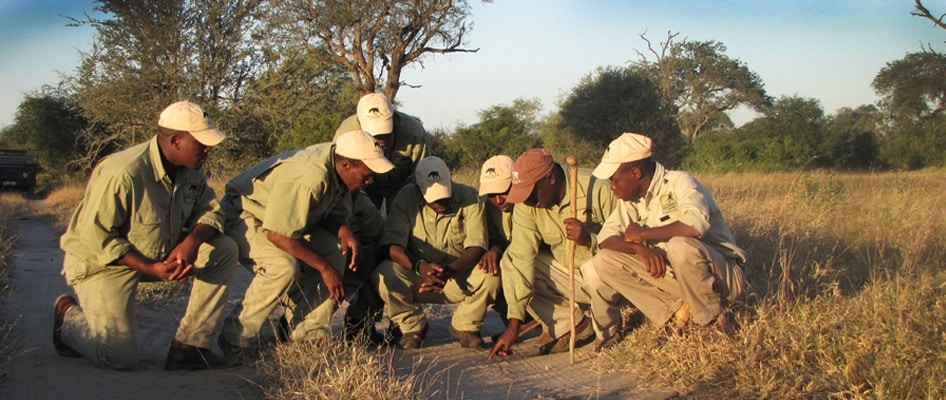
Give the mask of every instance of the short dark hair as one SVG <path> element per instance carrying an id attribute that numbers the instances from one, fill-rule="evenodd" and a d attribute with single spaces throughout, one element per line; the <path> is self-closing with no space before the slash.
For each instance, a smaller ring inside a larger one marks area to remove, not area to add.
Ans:
<path id="1" fill-rule="evenodd" d="M 652 158 L 648 157 L 640 160 L 625 162 L 620 165 L 619 169 L 625 171 L 630 170 L 634 168 L 638 168 L 647 176 L 652 176 L 654 173 L 656 168 L 656 164 Z"/>

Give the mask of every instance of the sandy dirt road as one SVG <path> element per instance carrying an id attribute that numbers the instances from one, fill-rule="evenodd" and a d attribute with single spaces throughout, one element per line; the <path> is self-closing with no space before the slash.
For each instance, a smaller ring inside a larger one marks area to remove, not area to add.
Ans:
<path id="1" fill-rule="evenodd" d="M 58 246 L 59 234 L 44 219 L 25 215 L 17 221 L 18 242 L 10 275 L 11 295 L 3 300 L 2 318 L 15 323 L 13 336 L 24 351 L 0 372 L 0 399 L 140 399 L 262 399 L 254 366 L 221 371 L 164 372 L 164 358 L 184 307 L 139 303 L 138 313 L 141 342 L 141 362 L 136 370 L 128 372 L 110 371 L 94 367 L 84 360 L 58 357 L 51 344 L 52 301 L 58 294 L 71 291 L 60 274 L 62 253 Z M 420 384 L 430 389 L 432 399 L 661 399 L 673 397 L 672 393 L 638 392 L 634 378 L 623 374 L 597 374 L 591 371 L 591 345 L 577 350 L 575 364 L 569 364 L 568 353 L 533 357 L 536 347 L 528 341 L 517 345 L 515 354 L 493 362 L 486 362 L 487 352 L 462 349 L 447 333 L 450 307 L 434 306 L 430 320 L 431 328 L 424 349 L 397 352 L 393 358 L 397 374 L 421 373 Z M 250 273 L 241 268 L 230 301 L 238 301 Z M 498 316 L 491 311 L 483 334 L 499 333 L 502 326 Z M 336 329 L 340 329 L 340 311 L 336 316 Z"/>

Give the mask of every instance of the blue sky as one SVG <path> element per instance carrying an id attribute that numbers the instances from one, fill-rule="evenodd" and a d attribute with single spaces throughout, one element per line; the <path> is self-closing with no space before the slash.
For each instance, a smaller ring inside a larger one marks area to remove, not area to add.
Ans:
<path id="1" fill-rule="evenodd" d="M 637 50 L 646 53 L 646 45 L 637 35 L 644 32 L 655 45 L 671 30 L 690 40 L 723 42 L 727 56 L 741 60 L 761 77 L 770 96 L 800 96 L 819 99 L 828 115 L 840 108 L 873 103 L 878 99 L 869 84 L 884 65 L 929 44 L 939 51 L 946 51 L 946 31 L 910 14 L 914 0 L 716 0 L 498 0 L 486 4 L 471 0 L 474 29 L 469 35 L 469 48 L 480 48 L 478 53 L 428 56 L 423 67 L 407 69 L 401 78 L 420 89 L 402 88 L 397 97 L 401 110 L 420 117 L 429 129 L 475 123 L 479 111 L 523 97 L 540 99 L 546 112 L 554 111 L 560 98 L 598 66 L 623 65 L 638 59 Z M 68 28 L 62 15 L 80 16 L 94 7 L 91 0 L 0 0 L 0 128 L 11 123 L 23 94 L 60 81 L 60 73 L 72 73 L 77 66 L 79 51 L 89 51 L 94 36 L 90 28 Z M 932 13 L 946 12 L 946 0 L 925 0 Z M 753 118 L 755 114 L 744 110 L 731 115 L 738 124 Z"/>

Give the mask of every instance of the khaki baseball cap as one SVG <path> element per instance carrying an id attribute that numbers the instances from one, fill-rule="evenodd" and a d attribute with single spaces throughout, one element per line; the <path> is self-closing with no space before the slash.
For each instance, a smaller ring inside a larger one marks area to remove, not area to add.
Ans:
<path id="1" fill-rule="evenodd" d="M 434 156 L 430 156 L 419 161 L 415 170 L 415 182 L 421 191 L 426 202 L 432 203 L 445 198 L 449 198 L 452 194 L 451 181 L 452 177 L 449 169 L 445 163 L 441 158 Z"/>
<path id="2" fill-rule="evenodd" d="M 528 199 L 534 187 L 535 183 L 547 176 L 551 171 L 554 164 L 551 154 L 546 149 L 533 149 L 525 152 L 517 158 L 512 168 L 511 179 L 512 184 L 508 195 L 506 201 L 510 203 L 520 203 Z"/>
<path id="3" fill-rule="evenodd" d="M 168 106 L 161 112 L 158 123 L 158 126 L 177 131 L 184 131 L 188 132 L 200 143 L 207 146 L 214 146 L 220 143 L 226 136 L 216 128 L 212 120 L 209 116 L 202 108 L 195 104 L 188 101 L 179 101 Z"/>
<path id="4" fill-rule="evenodd" d="M 356 159 L 362 161 L 375 173 L 385 173 L 391 170 L 394 166 L 390 161 L 386 159 L 380 146 L 374 138 L 361 130 L 356 130 L 342 134 L 335 142 L 335 153 L 350 159 Z"/>
<path id="5" fill-rule="evenodd" d="M 593 170 L 593 174 L 596 178 L 603 179 L 609 179 L 615 173 L 622 163 L 640 160 L 651 157 L 652 153 L 651 149 L 652 145 L 652 141 L 649 137 L 634 133 L 624 133 L 616 139 L 611 142 L 605 152 L 599 165 Z"/>
<path id="6" fill-rule="evenodd" d="M 382 94 L 378 93 L 371 93 L 361 97 L 357 105 L 357 117 L 362 130 L 373 136 L 388 134 L 392 133 L 393 129 L 393 110 L 390 100 Z"/>
<path id="7" fill-rule="evenodd" d="M 512 171 L 514 163 L 510 156 L 502 155 L 497 155 L 486 160 L 481 168 L 481 173 L 479 179 L 479 195 L 504 193 L 510 189 L 512 178 Z"/>

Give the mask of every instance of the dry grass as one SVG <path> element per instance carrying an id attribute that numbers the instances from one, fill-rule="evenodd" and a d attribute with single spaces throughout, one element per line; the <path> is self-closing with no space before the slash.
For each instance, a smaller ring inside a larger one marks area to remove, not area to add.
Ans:
<path id="1" fill-rule="evenodd" d="M 712 332 L 695 330 L 657 349 L 652 343 L 656 328 L 648 324 L 629 333 L 629 337 L 617 348 L 596 359 L 596 368 L 607 370 L 635 370 L 656 387 L 676 389 L 695 398 L 946 398 L 946 277 L 943 266 L 946 247 L 939 235 L 946 230 L 946 212 L 940 205 L 946 201 L 946 171 L 932 170 L 906 173 L 836 175 L 824 173 L 735 174 L 700 177 L 724 211 L 739 242 L 752 257 L 746 269 L 752 287 L 743 304 L 735 305 L 740 330 L 731 341 Z"/>
<path id="2" fill-rule="evenodd" d="M 266 398 L 279 400 L 300 399 L 427 399 L 426 390 L 416 378 L 424 374 L 412 374 L 407 377 L 396 376 L 392 363 L 393 352 L 378 352 L 367 350 L 364 345 L 335 342 L 320 344 L 304 342 L 277 345 L 259 365 L 263 380 L 263 391 Z"/>
<path id="3" fill-rule="evenodd" d="M 28 200 L 21 195 L 9 193 L 0 193 L 0 304 L 2 304 L 11 293 L 8 281 L 12 250 L 16 243 L 17 239 L 13 232 L 15 216 L 28 211 Z M 15 324 L 0 319 L 0 369 L 24 350 L 17 339 L 11 336 Z"/>

